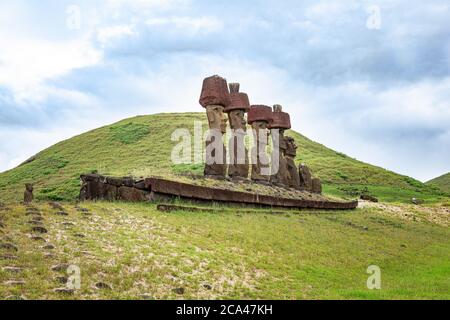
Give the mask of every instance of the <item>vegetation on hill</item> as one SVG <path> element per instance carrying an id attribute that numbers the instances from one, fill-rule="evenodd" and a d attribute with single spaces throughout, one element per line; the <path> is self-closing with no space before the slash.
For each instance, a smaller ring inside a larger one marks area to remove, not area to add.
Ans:
<path id="1" fill-rule="evenodd" d="M 427 182 L 427 184 L 436 186 L 440 188 L 442 190 L 448 193 L 450 193 L 450 172 L 439 177 L 433 179 Z"/>
<path id="2" fill-rule="evenodd" d="M 136 177 L 154 175 L 168 177 L 183 174 L 202 174 L 203 164 L 181 165 L 172 165 L 171 154 L 173 147 L 179 142 L 170 140 L 173 132 L 176 128 L 187 128 L 193 133 L 194 121 L 202 121 L 204 130 L 207 129 L 205 113 L 182 113 L 178 114 L 160 114 L 134 117 L 80 135 L 59 143 L 39 153 L 18 167 L 0 174 L 0 200 L 21 200 L 24 186 L 28 182 L 35 183 L 35 197 L 44 200 L 73 200 L 77 198 L 80 184 L 79 174 L 95 172 L 107 175 L 127 176 L 131 175 Z M 373 195 L 387 201 L 408 202 L 414 197 L 429 201 L 443 200 L 445 194 L 433 185 L 426 185 L 414 179 L 368 164 L 358 161 L 315 142 L 292 130 L 286 134 L 294 137 L 299 148 L 297 162 L 303 162 L 310 166 L 314 175 L 320 177 L 324 183 L 325 193 L 346 198 L 354 198 L 363 192 Z"/>

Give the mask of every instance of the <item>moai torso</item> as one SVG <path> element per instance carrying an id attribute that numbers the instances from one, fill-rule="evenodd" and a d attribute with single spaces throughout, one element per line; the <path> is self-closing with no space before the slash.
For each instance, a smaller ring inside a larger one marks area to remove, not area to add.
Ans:
<path id="1" fill-rule="evenodd" d="M 270 107 L 261 105 L 252 106 L 248 113 L 248 122 L 252 125 L 253 139 L 253 144 L 251 152 L 252 165 L 251 170 L 251 179 L 258 183 L 268 184 L 270 176 L 270 159 L 266 152 L 269 134 L 268 127 L 271 122 L 271 117 L 272 111 Z"/>
<path id="2" fill-rule="evenodd" d="M 226 177 L 226 150 L 223 141 L 223 135 L 226 131 L 226 118 L 224 112 L 224 108 L 230 104 L 230 98 L 227 83 L 225 79 L 218 76 L 214 76 L 204 79 L 200 100 L 200 104 L 206 109 L 209 127 L 208 136 L 206 140 L 205 161 L 206 161 L 204 171 L 205 176 L 222 179 Z"/>
<path id="3" fill-rule="evenodd" d="M 300 190 L 312 191 L 312 177 L 311 173 L 309 169 L 305 164 L 301 164 L 299 168 L 300 186 Z"/>
<path id="4" fill-rule="evenodd" d="M 286 145 L 286 156 L 287 166 L 289 174 L 289 187 L 295 189 L 300 190 L 300 181 L 299 172 L 297 167 L 295 163 L 295 161 L 297 146 L 295 143 L 294 139 L 290 137 L 285 137 Z"/>
<path id="5" fill-rule="evenodd" d="M 233 179 L 248 179 L 249 169 L 248 151 L 245 146 L 245 140 L 247 127 L 247 123 L 245 119 L 245 114 L 250 107 L 248 96 L 244 93 L 239 93 L 239 84 L 233 82 L 230 86 L 230 92 L 231 104 L 224 110 L 227 112 L 231 130 L 231 136 L 229 142 L 229 156 L 228 175 Z"/>
<path id="6" fill-rule="evenodd" d="M 288 165 L 286 158 L 286 152 L 287 148 L 286 141 L 284 137 L 284 131 L 291 128 L 289 113 L 282 112 L 282 108 L 279 104 L 274 106 L 272 116 L 273 120 L 270 126 L 273 146 L 272 155 L 272 165 L 271 167 L 272 171 L 270 181 L 274 185 L 282 187 L 289 187 L 289 182 L 291 179 L 289 174 Z"/>
<path id="7" fill-rule="evenodd" d="M 321 194 L 322 192 L 322 187 L 321 180 L 318 178 L 313 178 L 312 181 L 312 192 L 317 194 Z"/>
<path id="8" fill-rule="evenodd" d="M 33 200 L 33 185 L 31 184 L 26 184 L 25 186 L 24 199 L 24 203 L 26 204 L 30 204 Z"/>

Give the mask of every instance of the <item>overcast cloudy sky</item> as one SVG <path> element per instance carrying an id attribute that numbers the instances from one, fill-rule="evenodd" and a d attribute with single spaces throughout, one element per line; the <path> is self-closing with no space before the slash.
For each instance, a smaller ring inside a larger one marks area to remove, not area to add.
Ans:
<path id="1" fill-rule="evenodd" d="M 282 104 L 291 115 L 294 128 L 310 138 L 351 156 L 424 181 L 450 171 L 450 7 L 448 0 L 436 1 L 403 0 L 293 1 L 130 0 L 8 1 L 2 0 L 0 8 L 0 171 L 10 169 L 42 149 L 71 136 L 133 115 L 181 111 L 203 111 L 198 102 L 201 81 L 206 75 L 219 74 L 231 81 L 239 81 L 243 91 L 248 92 L 253 104 Z"/>

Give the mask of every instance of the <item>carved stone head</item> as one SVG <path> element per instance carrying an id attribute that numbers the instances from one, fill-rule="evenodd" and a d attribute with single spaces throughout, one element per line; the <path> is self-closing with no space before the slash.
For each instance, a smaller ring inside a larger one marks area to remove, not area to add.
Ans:
<path id="1" fill-rule="evenodd" d="M 208 105 L 206 108 L 207 116 L 209 124 L 209 128 L 219 130 L 223 133 L 226 133 L 227 119 L 224 113 L 224 107 L 220 105 Z"/>
<path id="2" fill-rule="evenodd" d="M 294 139 L 291 137 L 285 137 L 286 145 L 286 155 L 290 156 L 295 157 L 296 155 L 297 146 Z"/>
<path id="3" fill-rule="evenodd" d="M 245 110 L 233 110 L 229 112 L 229 117 L 230 125 L 231 129 L 236 130 L 241 130 L 245 133 L 246 129 Z"/>

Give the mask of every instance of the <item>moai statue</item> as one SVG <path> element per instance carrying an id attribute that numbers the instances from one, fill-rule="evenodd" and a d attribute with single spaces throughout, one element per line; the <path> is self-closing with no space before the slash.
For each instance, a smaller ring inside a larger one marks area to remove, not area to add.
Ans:
<path id="1" fill-rule="evenodd" d="M 282 111 L 281 105 L 274 105 L 272 115 L 273 121 L 270 127 L 273 145 L 271 167 L 272 170 L 271 175 L 270 182 L 274 185 L 286 188 L 289 187 L 290 178 L 286 156 L 287 147 L 285 138 L 284 137 L 284 131 L 291 128 L 290 118 L 289 114 Z"/>
<path id="2" fill-rule="evenodd" d="M 33 200 L 33 185 L 29 183 L 25 184 L 24 201 L 25 204 L 30 204 Z"/>
<path id="3" fill-rule="evenodd" d="M 317 194 L 321 194 L 322 192 L 322 187 L 321 180 L 318 178 L 313 178 L 312 181 L 312 192 Z"/>
<path id="4" fill-rule="evenodd" d="M 269 106 L 259 105 L 253 105 L 248 112 L 248 123 L 252 126 L 253 138 L 253 144 L 251 152 L 252 161 L 251 176 L 252 181 L 263 184 L 269 184 L 270 172 L 270 159 L 266 152 L 269 134 L 268 127 L 272 121 L 272 110 Z"/>
<path id="5" fill-rule="evenodd" d="M 206 142 L 206 152 L 204 173 L 207 177 L 219 179 L 224 179 L 226 175 L 226 150 L 223 141 L 223 135 L 226 131 L 226 124 L 227 120 L 223 110 L 231 104 L 230 95 L 228 90 L 227 81 L 223 78 L 216 75 L 205 79 L 204 80 L 200 100 L 200 104 L 206 109 L 209 126 L 209 130 Z"/>
<path id="6" fill-rule="evenodd" d="M 239 83 L 229 83 L 230 93 L 231 104 L 225 108 L 225 111 L 228 115 L 230 126 L 232 130 L 232 134 L 230 138 L 228 151 L 230 159 L 230 162 L 228 166 L 228 176 L 234 180 L 243 180 L 248 179 L 249 171 L 248 151 L 245 146 L 245 140 L 247 127 L 247 123 L 245 119 L 245 113 L 249 111 L 250 107 L 249 99 L 247 94 L 239 92 L 240 87 Z"/>
<path id="7" fill-rule="evenodd" d="M 297 146 L 294 139 L 291 137 L 285 137 L 287 147 L 286 152 L 286 156 L 285 156 L 287 164 L 289 174 L 290 178 L 289 183 L 289 187 L 295 189 L 300 190 L 300 180 L 299 171 L 295 163 L 295 161 Z"/>
<path id="8" fill-rule="evenodd" d="M 312 177 L 311 173 L 309 169 L 305 164 L 301 164 L 299 168 L 300 184 L 300 190 L 310 191 L 311 193 L 312 189 Z"/>

